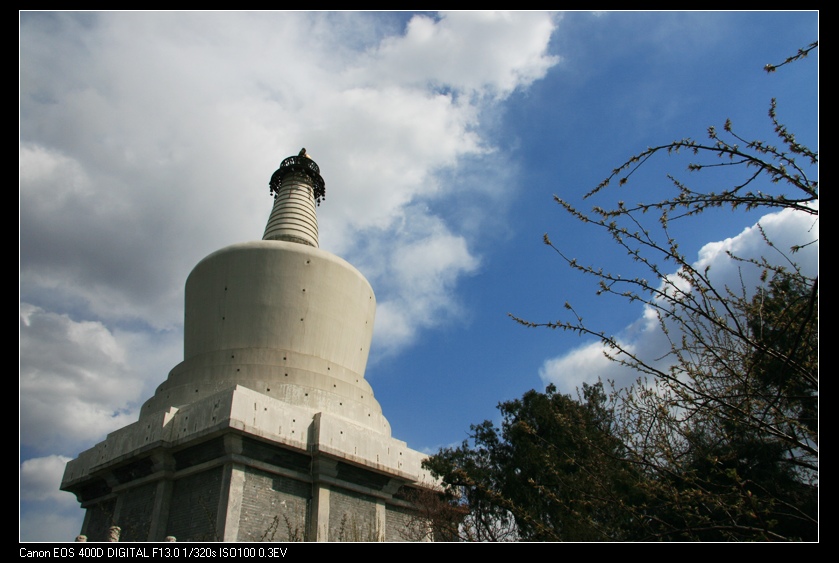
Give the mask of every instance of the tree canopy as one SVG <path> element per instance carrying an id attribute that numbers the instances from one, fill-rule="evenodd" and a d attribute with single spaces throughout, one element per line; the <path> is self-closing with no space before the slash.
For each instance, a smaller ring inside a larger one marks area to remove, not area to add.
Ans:
<path id="1" fill-rule="evenodd" d="M 472 427 L 471 438 L 458 448 L 443 450 L 427 462 L 427 466 L 455 491 L 455 500 L 481 516 L 468 523 L 459 536 L 464 539 L 493 540 L 504 539 L 598 541 L 624 539 L 625 514 L 611 506 L 631 490 L 635 475 L 632 467 L 622 461 L 623 454 L 620 443 L 612 433 L 613 413 L 606 405 L 607 400 L 602 384 L 584 387 L 581 401 L 556 392 L 555 387 L 549 386 L 544 394 L 531 390 L 521 398 L 499 404 L 503 419 L 500 429 L 488 421 Z"/>

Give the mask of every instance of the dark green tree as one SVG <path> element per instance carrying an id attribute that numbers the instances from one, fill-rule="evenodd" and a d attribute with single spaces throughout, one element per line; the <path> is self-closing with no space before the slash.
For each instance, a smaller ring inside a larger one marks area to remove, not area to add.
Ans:
<path id="1" fill-rule="evenodd" d="M 631 502 L 638 476 L 624 461 L 621 444 L 612 433 L 613 417 L 601 384 L 583 387 L 581 401 L 559 393 L 550 385 L 544 393 L 530 391 L 521 398 L 499 404 L 502 420 L 500 429 L 489 421 L 473 426 L 470 439 L 457 448 L 443 450 L 426 461 L 426 466 L 443 481 L 455 499 L 469 510 L 471 520 L 462 537 L 466 539 L 486 540 L 517 539 L 539 541 L 602 541 L 626 539 L 630 533 L 633 514 L 622 507 Z"/>

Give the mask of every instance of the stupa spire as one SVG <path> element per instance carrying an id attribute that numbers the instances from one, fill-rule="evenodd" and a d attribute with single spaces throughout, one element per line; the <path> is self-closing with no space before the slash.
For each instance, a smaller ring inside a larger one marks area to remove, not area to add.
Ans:
<path id="1" fill-rule="evenodd" d="M 274 205 L 266 226 L 263 240 L 279 240 L 300 243 L 319 248 L 317 216 L 315 206 L 325 199 L 325 182 L 320 174 L 319 168 L 303 147 L 297 156 L 291 156 L 283 160 L 279 167 L 272 176 L 269 185 L 274 198 Z"/>

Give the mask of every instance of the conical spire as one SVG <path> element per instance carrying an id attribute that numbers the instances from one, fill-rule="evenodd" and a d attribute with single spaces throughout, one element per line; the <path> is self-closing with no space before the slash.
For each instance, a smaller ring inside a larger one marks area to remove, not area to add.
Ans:
<path id="1" fill-rule="evenodd" d="M 265 230 L 263 240 L 280 240 L 305 244 L 319 248 L 317 216 L 314 205 L 325 198 L 325 183 L 320 174 L 319 167 L 302 148 L 298 155 L 286 158 L 272 176 L 270 183 L 270 190 L 274 195 L 274 205 Z"/>

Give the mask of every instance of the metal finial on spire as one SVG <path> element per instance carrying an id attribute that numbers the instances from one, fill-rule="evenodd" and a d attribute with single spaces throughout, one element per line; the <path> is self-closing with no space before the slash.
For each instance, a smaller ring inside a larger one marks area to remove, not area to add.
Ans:
<path id="1" fill-rule="evenodd" d="M 313 196 L 318 206 L 325 197 L 325 182 L 320 173 L 319 166 L 310 158 L 305 147 L 300 150 L 297 156 L 292 156 L 284 159 L 277 170 L 273 174 L 269 183 L 270 191 L 275 197 L 279 194 L 279 190 L 282 183 L 283 177 L 292 172 L 301 172 L 307 176 L 312 183 L 313 192 Z"/>

